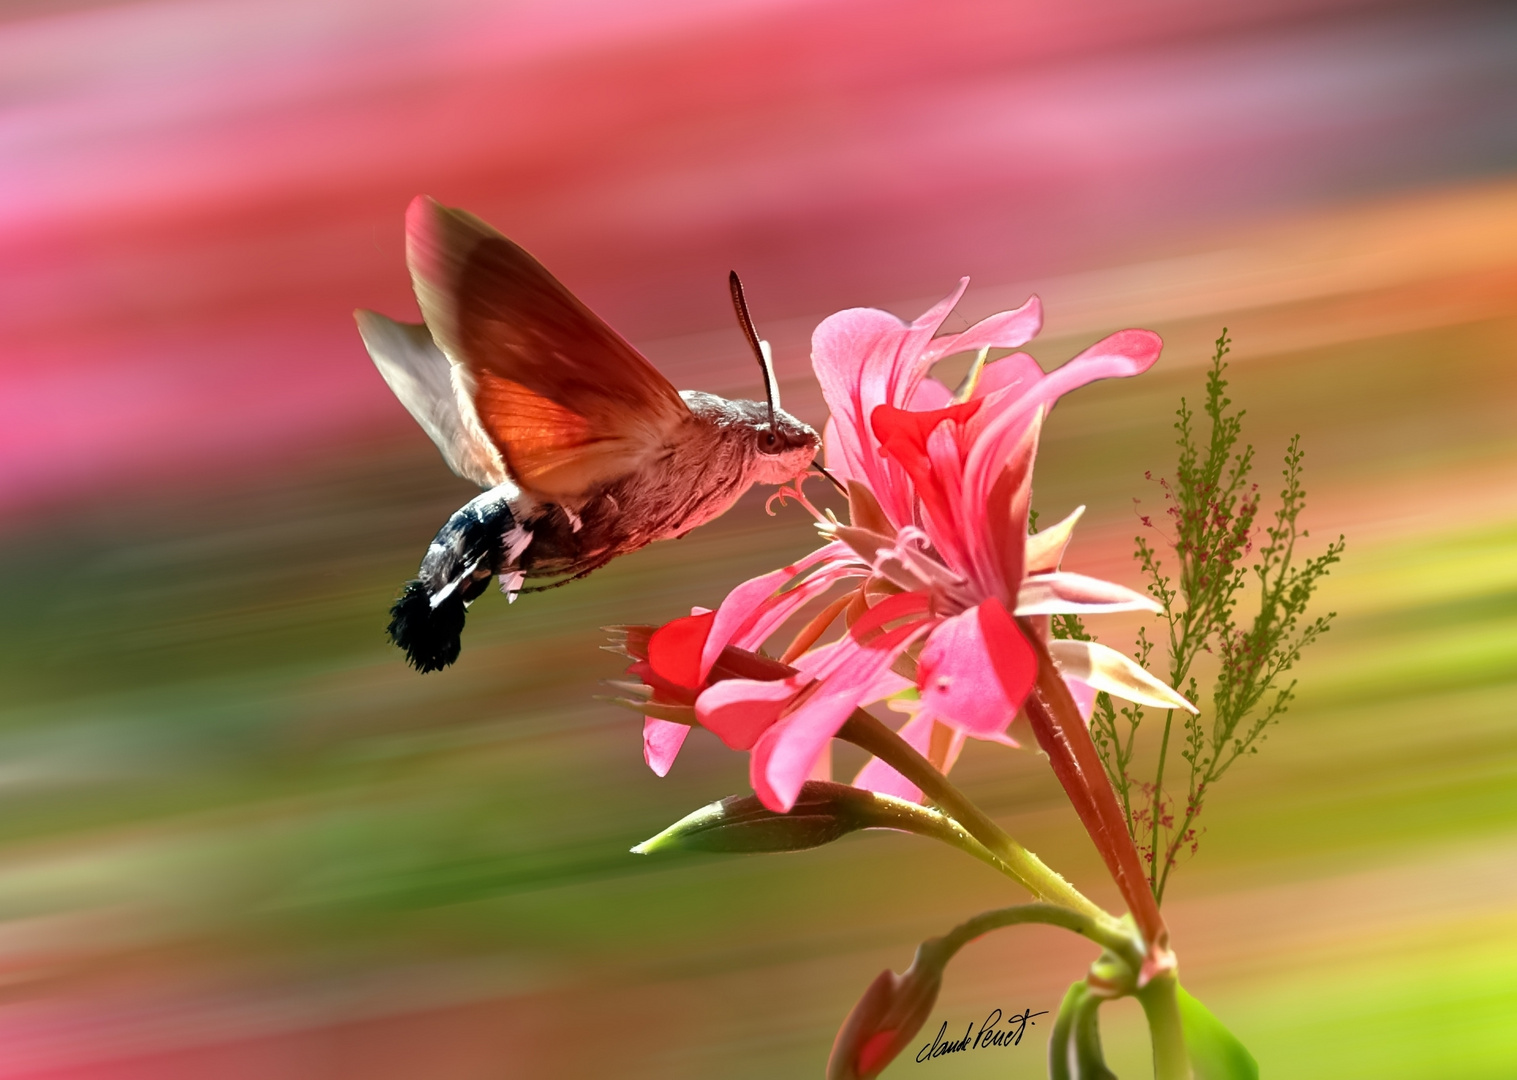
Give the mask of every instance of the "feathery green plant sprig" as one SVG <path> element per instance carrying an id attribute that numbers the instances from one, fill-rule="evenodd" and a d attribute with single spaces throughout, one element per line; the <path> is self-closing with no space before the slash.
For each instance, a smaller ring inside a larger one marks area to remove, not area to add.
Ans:
<path id="1" fill-rule="evenodd" d="M 1305 506 L 1300 438 L 1293 437 L 1286 452 L 1279 508 L 1262 530 L 1262 545 L 1254 552 L 1260 501 L 1258 485 L 1250 481 L 1255 451 L 1248 443 L 1239 449 L 1244 411 L 1231 411 L 1225 360 L 1231 345 L 1225 329 L 1216 341 L 1202 410 L 1210 426 L 1203 442 L 1195 413 L 1183 398 L 1176 419 L 1178 458 L 1174 482 L 1159 478 L 1173 535 L 1163 537 L 1176 569 L 1167 573 L 1158 545 L 1139 534 L 1134 555 L 1161 610 L 1170 684 L 1198 702 L 1199 684 L 1191 670 L 1202 651 L 1215 655 L 1218 665 L 1209 714 L 1184 718 L 1178 751 L 1188 768 L 1182 807 L 1165 781 L 1175 714 L 1165 715 L 1153 781 L 1140 780 L 1135 768 L 1137 734 L 1146 716 L 1141 705 L 1117 706 L 1107 694 L 1097 695 L 1090 731 L 1108 776 L 1119 797 L 1130 832 L 1149 867 L 1149 885 L 1160 901 L 1182 851 L 1196 852 L 1199 842 L 1196 824 L 1211 789 L 1241 756 L 1254 753 L 1294 696 L 1295 680 L 1280 685 L 1307 647 L 1328 629 L 1334 613 L 1308 619 L 1306 613 L 1313 593 L 1345 549 L 1342 536 L 1319 555 L 1297 562 L 1297 543 L 1309 535 L 1298 523 Z M 1259 588 L 1258 609 L 1245 625 L 1238 620 L 1238 604 L 1251 580 Z M 1090 639 L 1077 617 L 1055 618 L 1055 636 Z M 1135 656 L 1146 666 L 1157 644 L 1140 628 Z M 1164 534 L 1149 516 L 1139 516 L 1145 527 Z"/>

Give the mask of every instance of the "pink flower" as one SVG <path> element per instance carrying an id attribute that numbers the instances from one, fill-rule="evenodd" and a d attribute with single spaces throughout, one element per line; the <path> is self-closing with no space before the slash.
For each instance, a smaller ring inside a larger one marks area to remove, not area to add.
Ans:
<path id="1" fill-rule="evenodd" d="M 881 458 L 872 427 L 872 415 L 881 404 L 917 411 L 937 410 L 952 403 L 953 393 L 927 374 L 934 363 L 948 356 L 994 348 L 1018 348 L 1033 338 L 1041 327 L 1042 306 L 1035 296 L 1016 310 L 998 313 L 957 334 L 934 336 L 967 288 L 965 277 L 954 291 L 910 325 L 885 312 L 866 308 L 844 310 L 822 321 L 813 335 L 813 365 L 831 413 L 824 436 L 828 469 L 842 480 L 858 480 L 872 491 L 892 527 L 914 523 L 910 482 L 899 463 Z M 1145 330 L 1123 330 L 1104 339 L 1047 375 L 1030 356 L 1017 352 L 974 369 L 964 399 L 985 401 L 984 423 L 1008 406 L 1029 417 L 1039 406 L 1050 409 L 1061 395 L 1095 380 L 1140 374 L 1156 360 L 1162 343 L 1156 334 Z"/>
<path id="2" fill-rule="evenodd" d="M 692 726 L 701 723 L 695 706 L 703 691 L 724 680 L 743 678 L 748 683 L 771 682 L 795 689 L 798 670 L 748 651 L 762 643 L 798 609 L 852 571 L 842 559 L 847 546 L 833 543 L 792 564 L 744 583 L 731 592 L 720 611 L 699 610 L 658 628 L 639 626 L 614 628 L 616 648 L 635 660 L 627 670 L 638 682 L 612 684 L 635 697 L 612 699 L 645 714 L 644 749 L 646 763 L 660 776 L 666 775 Z M 732 749 L 749 750 L 762 732 L 745 714 L 716 714 L 705 724 Z M 804 575 L 803 579 L 787 590 L 780 587 Z"/>
<path id="3" fill-rule="evenodd" d="M 1112 335 L 1048 376 L 1024 353 L 985 364 L 987 348 L 1020 346 L 1037 331 L 1041 315 L 1035 298 L 1015 311 L 994 315 L 959 335 L 933 336 L 965 287 L 954 293 L 910 326 L 883 312 L 859 308 L 828 317 L 813 335 L 813 362 L 832 413 L 826 433 L 828 463 L 849 486 L 851 523 L 821 522 L 829 543 L 797 564 L 739 585 L 713 614 L 696 662 L 692 645 L 681 662 L 693 672 L 694 718 L 734 748 L 750 750 L 753 789 L 770 809 L 786 811 L 854 708 L 906 692 L 898 703 L 914 714 L 900 734 L 946 771 L 967 736 L 1001 741 L 1038 675 L 1037 654 L 1014 617 L 1156 608 L 1151 600 L 1120 586 L 1058 569 L 1078 512 L 1033 537 L 1027 534 L 1032 470 L 1043 413 L 1061 394 L 1094 379 L 1143 372 L 1159 354 L 1158 336 L 1137 329 Z M 1047 644 L 1088 704 L 1096 688 L 1175 708 L 1184 700 L 1119 654 L 1092 643 L 1060 641 Z M 802 606 L 844 579 L 856 579 L 855 591 L 824 608 L 785 653 L 794 670 L 781 678 L 710 678 L 726 648 L 756 649 Z M 971 349 L 981 353 L 958 395 L 926 376 L 936 359 Z M 881 762 L 870 762 L 856 784 L 917 799 L 919 790 Z M 840 613 L 847 632 L 821 647 L 814 645 Z M 667 769 L 672 751 L 649 752 L 649 764 Z M 673 738 L 659 735 L 653 742 L 679 748 Z"/>
<path id="4" fill-rule="evenodd" d="M 692 724 L 708 728 L 732 749 L 752 751 L 751 783 L 767 807 L 788 810 L 805 779 L 810 778 L 823 749 L 858 703 L 851 697 L 859 685 L 868 694 L 883 698 L 911 684 L 889 668 L 903 645 L 918 635 L 920 600 L 905 595 L 886 599 L 856 622 L 842 640 L 807 653 L 795 668 L 727 643 L 720 612 L 699 612 L 654 630 L 644 627 L 625 627 L 620 645 L 635 661 L 628 670 L 640 683 L 618 685 L 639 697 L 617 699 L 646 714 L 644 733 L 645 760 L 660 775 L 666 774 Z M 771 611 L 777 622 L 830 582 L 824 578 L 778 597 L 770 595 L 750 609 Z M 773 776 L 798 777 L 794 789 L 774 787 Z M 737 641 L 752 640 L 770 620 L 762 618 Z"/>

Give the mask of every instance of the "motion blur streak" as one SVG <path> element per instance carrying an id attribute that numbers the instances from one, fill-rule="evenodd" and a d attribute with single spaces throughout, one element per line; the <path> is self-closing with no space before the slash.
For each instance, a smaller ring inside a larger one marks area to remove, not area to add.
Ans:
<path id="1" fill-rule="evenodd" d="M 1070 565 L 1131 584 L 1132 497 L 1158 502 L 1142 471 L 1171 467 L 1170 422 L 1224 324 L 1236 341 L 1235 389 L 1267 483 L 1288 435 L 1303 432 L 1314 540 L 1350 532 L 1349 556 L 1323 599 L 1341 621 L 1303 666 L 1299 703 L 1213 803 L 1200 856 L 1180 870 L 1169 907 L 1188 982 L 1278 1077 L 1506 1076 L 1517 1072 L 1516 993 L 1491 955 L 1517 947 L 1509 916 L 1517 861 L 1517 423 L 1517 14 L 1509 6 L 1355 1 L 960 3 L 488 3 L 483 0 L 18 1 L 0 11 L 0 1078 L 815 1076 L 838 1023 L 873 974 L 977 908 L 1014 901 L 993 877 L 908 837 L 866 836 L 793 858 L 656 862 L 625 850 L 699 804 L 744 787 L 744 762 L 697 734 L 665 781 L 644 769 L 636 721 L 590 698 L 618 664 L 597 651 L 600 624 L 668 619 L 811 543 L 803 514 L 765 518 L 754 501 L 677 544 L 656 545 L 561 593 L 478 603 L 459 667 L 421 678 L 381 638 L 391 592 L 468 486 L 452 477 L 373 371 L 349 319 L 355 305 L 412 318 L 400 215 L 423 190 L 499 223 L 684 386 L 753 394 L 752 364 L 727 308 L 726 271 L 740 269 L 797 416 L 822 420 L 805 353 L 810 328 L 830 311 L 860 303 L 913 314 L 971 273 L 963 321 L 1041 294 L 1050 319 L 1034 353 L 1049 367 L 1101 332 L 1138 324 L 1165 334 L 1166 356 L 1144 379 L 1074 394 L 1049 420 L 1036 503 L 1051 514 L 1091 504 Z M 1006 1010 L 1052 1008 L 1088 953 L 1051 931 L 1026 930 L 978 942 L 954 963 L 930 1030 Z M 1102 879 L 1096 858 L 1037 757 L 975 746 L 959 767 L 973 796 L 1082 886 Z M 932 1065 L 942 1077 L 1042 1075 L 1043 1029 L 1012 1055 Z M 1117 1012 L 1105 1032 L 1118 1073 L 1142 1076 L 1147 1055 L 1136 1018 Z"/>

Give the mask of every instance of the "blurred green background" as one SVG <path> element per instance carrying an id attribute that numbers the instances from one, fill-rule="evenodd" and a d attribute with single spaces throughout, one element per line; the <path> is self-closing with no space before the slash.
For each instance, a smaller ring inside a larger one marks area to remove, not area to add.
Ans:
<path id="1" fill-rule="evenodd" d="M 0 1076 L 131 1077 L 731 1077 L 819 1076 L 834 1032 L 861 990 L 917 944 L 1015 891 L 979 864 L 910 836 L 866 834 L 825 849 L 765 858 L 641 858 L 627 852 L 676 818 L 746 785 L 746 759 L 695 733 L 671 774 L 656 779 L 642 763 L 639 719 L 594 699 L 620 669 L 597 627 L 656 621 L 714 602 L 737 582 L 811 547 L 809 520 L 791 507 L 768 519 L 756 492 L 722 520 L 556 592 L 474 606 L 458 665 L 419 677 L 384 639 L 386 607 L 429 538 L 471 492 L 385 395 L 345 320 L 356 302 L 407 312 L 399 210 L 416 188 L 454 200 L 499 181 L 491 219 L 540 234 L 567 274 L 680 385 L 752 393 L 718 289 L 647 299 L 636 228 L 612 229 L 598 270 L 590 224 L 635 220 L 648 201 L 621 206 L 618 191 L 658 177 L 665 213 L 685 223 L 648 274 L 662 286 L 755 264 L 760 328 L 774 341 L 791 410 L 816 423 L 822 406 L 805 368 L 809 329 L 832 308 L 861 302 L 914 317 L 952 284 L 954 254 L 979 275 L 950 327 L 1042 295 L 1049 325 L 1030 349 L 1046 369 L 1103 334 L 1131 324 L 1166 339 L 1164 359 L 1141 379 L 1083 389 L 1051 416 L 1038 466 L 1036 506 L 1089 509 L 1066 566 L 1136 585 L 1133 498 L 1158 502 L 1143 472 L 1173 469 L 1173 411 L 1199 396 L 1211 339 L 1234 337 L 1233 395 L 1266 492 L 1290 435 L 1300 431 L 1313 550 L 1346 533 L 1348 556 L 1326 582 L 1333 631 L 1304 658 L 1297 703 L 1207 804 L 1200 854 L 1179 868 L 1166 900 L 1184 983 L 1243 1039 L 1272 1078 L 1517 1076 L 1517 189 L 1512 180 L 1512 19 L 1485 8 L 1303 5 L 1280 22 L 1243 5 L 1235 23 L 1198 30 L 1165 6 L 1159 25 L 1131 30 L 1041 17 L 1045 84 L 1066 98 L 1028 98 L 1030 115 L 1057 127 L 1090 34 L 1104 44 L 1102 71 L 1145 64 L 1184 101 L 1249 71 L 1187 67 L 1220 52 L 1314 90 L 1176 129 L 1160 95 L 1133 118 L 1115 85 L 999 191 L 947 171 L 923 188 L 873 187 L 819 208 L 787 184 L 823 174 L 799 149 L 705 210 L 680 186 L 683 90 L 619 123 L 665 140 L 602 177 L 595 136 L 571 127 L 586 116 L 606 123 L 628 70 L 712 54 L 765 68 L 755 22 L 778 19 L 776 34 L 844 33 L 846 4 L 742 16 L 725 38 L 649 4 L 621 39 L 577 46 L 572 25 L 549 60 L 501 62 L 502 78 L 545 78 L 566 130 L 541 174 L 502 164 L 519 133 L 508 115 L 486 162 L 463 154 L 434 179 L 403 148 L 375 182 L 359 188 L 314 167 L 299 199 L 271 181 L 190 205 L 172 187 L 142 195 L 132 212 L 38 180 L 43 221 L 8 225 L 6 521 L 0 534 Z M 1093 952 L 1080 939 L 1022 927 L 961 953 L 922 1041 L 994 1010 L 1052 1010 Z M 1034 753 L 972 745 L 957 770 L 964 787 L 1021 840 L 1108 907 L 1116 895 L 1046 768 Z M 859 73 L 777 78 L 761 101 L 797 95 L 786 121 L 839 128 L 881 152 L 905 148 L 872 122 L 898 118 Z M 97 20 L 160 17 L 230 50 L 241 8 L 72 5 L 68 24 L 19 8 L 0 41 L 113 41 Z M 957 102 L 958 135 L 1012 140 L 1014 120 L 974 112 L 965 96 L 1023 53 L 1012 16 L 988 20 L 969 89 L 936 69 L 923 77 Z M 1071 193 L 1054 151 L 1081 156 L 1135 122 L 1154 157 L 1139 169 L 1143 197 L 1098 180 Z M 1018 1046 L 919 1064 L 897 1061 L 887 1076 L 1043 1076 L 1046 1020 Z M 279 146 L 278 119 L 350 87 L 339 45 L 319 57 L 325 88 L 295 90 L 237 121 Z M 879 39 L 830 55 L 870 71 L 917 41 L 918 9 L 897 4 Z M 1135 1005 L 1106 1010 L 1107 1049 L 1118 1074 L 1146 1071 L 1145 1034 Z M 576 226 L 511 207 L 539 207 L 566 174 L 607 185 Z M 430 83 L 364 102 L 378 122 L 452 100 Z M 300 70 L 293 53 L 315 29 L 282 11 L 262 47 Z M 11 100 L 17 123 L 56 104 L 40 74 Z M 565 98 L 556 77 L 611 67 L 587 99 Z M 902 230 L 895 262 L 882 267 L 867 233 Z M 455 54 L 484 8 L 449 8 Z M 409 25 L 319 7 L 337 28 Z M 1232 161 L 1195 171 L 1215 140 L 1232 138 Z M 358 173 L 369 143 L 334 121 Z M 1134 628 L 1116 619 L 1092 627 L 1114 645 Z M 1061 256 L 1055 227 L 1085 220 Z M 221 87 L 226 71 L 200 64 L 203 86 Z M 110 141 L 74 131 L 79 155 Z"/>

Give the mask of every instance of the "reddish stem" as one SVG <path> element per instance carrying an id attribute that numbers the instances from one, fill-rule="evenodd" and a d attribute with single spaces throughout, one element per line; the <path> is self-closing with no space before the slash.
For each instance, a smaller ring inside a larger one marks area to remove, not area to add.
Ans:
<path id="1" fill-rule="evenodd" d="M 1037 629 L 1023 619 L 1020 626 L 1039 656 L 1037 685 L 1024 705 L 1041 749 L 1049 756 L 1055 774 L 1109 869 L 1149 949 L 1151 963 L 1163 964 L 1169 948 L 1169 933 L 1146 879 L 1139 854 L 1127 828 L 1117 797 L 1107 778 L 1087 728 Z"/>

